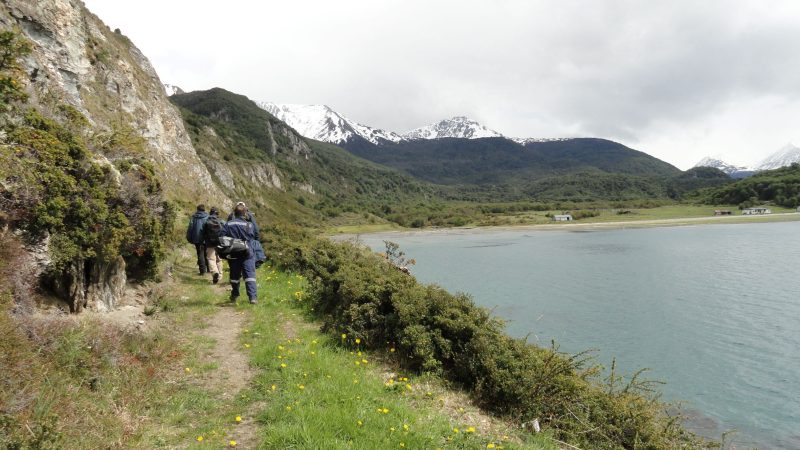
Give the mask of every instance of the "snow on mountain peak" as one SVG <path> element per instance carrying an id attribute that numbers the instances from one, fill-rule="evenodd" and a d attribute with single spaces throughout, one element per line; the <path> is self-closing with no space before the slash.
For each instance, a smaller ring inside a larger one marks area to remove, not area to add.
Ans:
<path id="1" fill-rule="evenodd" d="M 175 85 L 167 84 L 163 84 L 167 96 L 186 93 L 181 89 L 181 88 Z"/>
<path id="2" fill-rule="evenodd" d="M 261 108 L 269 112 L 279 119 L 285 122 L 303 136 L 316 140 L 338 144 L 346 143 L 355 137 L 360 137 L 374 144 L 401 141 L 401 137 L 395 133 L 385 131 L 360 124 L 347 118 L 325 105 L 278 104 L 269 102 L 259 103 Z"/>
<path id="3" fill-rule="evenodd" d="M 401 135 L 407 139 L 428 139 L 451 138 L 464 138 L 473 139 L 491 137 L 503 137 L 503 135 L 487 128 L 475 121 L 463 116 L 457 116 L 450 119 L 446 119 L 433 124 L 414 129 Z"/>
<path id="4" fill-rule="evenodd" d="M 793 163 L 800 162 L 800 148 L 790 143 L 788 143 L 778 151 L 770 155 L 759 163 L 756 170 L 769 170 L 791 165 Z"/>
<path id="5" fill-rule="evenodd" d="M 742 178 L 751 175 L 754 171 L 754 169 L 744 166 L 738 166 L 728 163 L 717 157 L 712 157 L 706 156 L 692 167 L 710 167 L 718 169 L 721 171 L 734 178 Z"/>

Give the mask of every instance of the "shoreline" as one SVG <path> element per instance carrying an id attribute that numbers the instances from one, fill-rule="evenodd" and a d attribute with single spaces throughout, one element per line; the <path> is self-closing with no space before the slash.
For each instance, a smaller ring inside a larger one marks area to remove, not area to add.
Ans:
<path id="1" fill-rule="evenodd" d="M 633 228 L 646 228 L 703 225 L 783 222 L 800 221 L 800 212 L 790 212 L 765 215 L 751 215 L 696 217 L 619 221 L 572 223 L 531 224 L 440 228 L 407 229 L 388 231 L 368 231 L 357 233 L 328 234 L 327 237 L 335 241 L 343 241 L 355 239 L 362 235 L 379 236 L 400 236 L 404 237 L 437 234 L 453 235 L 462 234 L 477 234 L 507 231 L 568 231 L 585 232 Z"/>

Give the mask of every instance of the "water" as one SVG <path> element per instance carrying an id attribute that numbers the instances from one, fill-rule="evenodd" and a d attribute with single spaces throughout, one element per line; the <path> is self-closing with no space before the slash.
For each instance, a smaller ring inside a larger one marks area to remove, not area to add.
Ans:
<path id="1" fill-rule="evenodd" d="M 598 349 L 598 361 L 608 366 L 613 356 L 627 374 L 644 367 L 651 368 L 650 378 L 666 381 L 662 389 L 665 400 L 682 401 L 692 417 L 690 426 L 702 433 L 719 438 L 723 431 L 735 429 L 736 448 L 800 449 L 800 233 L 800 222 L 724 225 L 583 232 L 519 230 L 515 231 L 432 233 L 413 235 L 368 235 L 360 240 L 377 250 L 384 250 L 383 239 L 397 242 L 405 253 L 418 262 L 412 271 L 420 281 L 439 284 L 451 291 L 470 292 L 477 304 L 492 309 L 495 315 L 508 320 L 508 333 L 546 346 L 553 338 L 563 351 L 574 353 L 588 349 Z"/>

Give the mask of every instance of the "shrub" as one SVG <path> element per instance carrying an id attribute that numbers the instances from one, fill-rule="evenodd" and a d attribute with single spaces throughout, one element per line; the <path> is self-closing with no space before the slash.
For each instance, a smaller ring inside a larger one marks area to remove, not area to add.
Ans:
<path id="1" fill-rule="evenodd" d="M 341 244 L 275 229 L 268 234 L 276 263 L 288 269 L 303 272 L 311 282 L 309 311 L 323 321 L 323 329 L 335 335 L 342 333 L 360 340 L 368 348 L 395 347 L 399 364 L 406 369 L 436 373 L 468 389 L 487 410 L 523 421 L 538 418 L 543 425 L 552 428 L 559 438 L 587 448 L 615 449 L 620 448 L 660 449 L 665 448 L 696 448 L 704 444 L 681 427 L 677 419 L 668 417 L 647 383 L 638 382 L 636 376 L 625 387 L 614 373 L 607 379 L 600 379 L 601 368 L 585 355 L 568 355 L 558 352 L 557 347 L 541 348 L 504 335 L 502 322 L 492 317 L 486 310 L 476 307 L 468 294 L 451 294 L 436 285 L 421 285 L 379 256 L 349 244 Z"/>

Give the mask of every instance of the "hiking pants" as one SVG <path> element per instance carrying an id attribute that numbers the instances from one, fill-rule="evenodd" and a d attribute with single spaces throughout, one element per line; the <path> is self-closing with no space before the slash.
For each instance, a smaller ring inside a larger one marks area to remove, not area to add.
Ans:
<path id="1" fill-rule="evenodd" d="M 208 271 L 211 274 L 218 274 L 222 275 L 223 271 L 221 261 L 214 246 L 208 246 L 205 250 L 205 255 L 207 263 Z"/>
<path id="2" fill-rule="evenodd" d="M 230 268 L 231 298 L 237 298 L 239 295 L 240 282 L 243 274 L 245 283 L 247 295 L 250 300 L 257 300 L 256 270 L 255 265 L 255 259 L 252 255 L 250 258 L 242 260 L 229 260 Z"/>
<path id="3" fill-rule="evenodd" d="M 206 249 L 204 244 L 195 244 L 197 256 L 197 261 L 199 272 L 201 275 L 206 273 L 208 271 L 206 261 Z"/>

